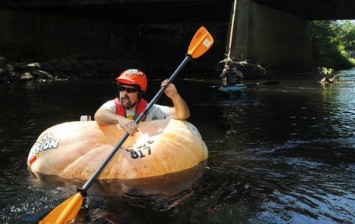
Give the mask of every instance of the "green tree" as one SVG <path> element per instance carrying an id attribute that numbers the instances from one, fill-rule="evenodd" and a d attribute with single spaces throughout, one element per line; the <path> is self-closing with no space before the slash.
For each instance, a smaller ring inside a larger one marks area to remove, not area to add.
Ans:
<path id="1" fill-rule="evenodd" d="M 341 32 L 339 33 L 340 37 L 341 44 L 345 46 L 346 49 L 354 49 L 355 47 L 355 25 L 354 21 L 349 20 L 345 20 L 339 22 L 341 28 Z"/>
<path id="2" fill-rule="evenodd" d="M 340 22 L 332 20 L 325 21 L 311 21 L 312 42 L 313 48 L 312 50 L 313 56 L 318 67 L 328 67 L 336 69 L 350 68 L 354 65 L 351 62 L 350 57 L 345 50 L 345 47 L 352 46 L 354 40 L 351 39 L 355 33 L 353 33 L 354 28 L 353 24 L 349 24 L 348 22 Z"/>

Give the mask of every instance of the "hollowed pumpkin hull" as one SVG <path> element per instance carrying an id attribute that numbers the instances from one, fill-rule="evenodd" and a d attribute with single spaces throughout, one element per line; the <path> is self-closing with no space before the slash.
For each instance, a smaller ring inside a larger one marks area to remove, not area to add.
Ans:
<path id="1" fill-rule="evenodd" d="M 178 172 L 192 168 L 206 161 L 208 157 L 208 150 L 199 133 L 195 126 L 186 121 L 181 121 L 173 120 L 158 120 L 147 122 L 142 122 L 138 125 L 140 131 L 129 137 L 111 160 L 99 177 L 99 179 L 119 179 L 128 180 L 155 177 Z M 27 164 L 30 172 L 36 175 L 54 175 L 70 179 L 80 179 L 84 180 L 88 179 L 103 162 L 107 156 L 113 149 L 125 133 L 118 125 L 113 125 L 105 126 L 99 125 L 94 121 L 86 122 L 69 122 L 57 125 L 48 129 L 41 134 L 31 149 L 28 157 Z"/>

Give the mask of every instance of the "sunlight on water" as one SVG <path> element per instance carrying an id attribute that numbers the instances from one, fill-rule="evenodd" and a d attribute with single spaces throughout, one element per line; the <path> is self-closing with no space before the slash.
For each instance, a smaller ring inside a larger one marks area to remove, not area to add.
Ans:
<path id="1" fill-rule="evenodd" d="M 147 194 L 135 187 L 122 189 L 122 184 L 115 181 L 95 183 L 90 190 L 77 221 L 84 223 L 214 223 L 355 223 L 353 211 L 355 204 L 355 129 L 355 70 L 340 71 L 342 81 L 334 85 L 322 85 L 316 80 L 281 80 L 280 84 L 267 86 L 260 85 L 249 89 L 244 93 L 230 98 L 220 95 L 218 89 L 205 87 L 203 82 L 197 81 L 198 91 L 190 88 L 192 80 L 188 80 L 189 85 L 177 82 L 177 86 L 187 100 L 192 113 L 190 120 L 199 130 L 209 149 L 209 160 L 202 176 L 198 176 L 183 189 L 177 190 L 179 184 L 165 187 L 164 191 L 172 193 L 163 195 L 160 188 Z M 1 154 L 0 173 L 1 202 L 0 223 L 35 223 L 55 206 L 76 193 L 76 189 L 82 186 L 83 181 L 55 178 L 33 179 L 26 170 L 26 162 L 28 151 L 40 133 L 52 125 L 67 121 L 78 120 L 82 114 L 88 114 L 92 116 L 97 107 L 105 100 L 113 97 L 112 83 L 89 82 L 85 85 L 81 82 L 60 83 L 35 83 L 23 85 L 5 85 L 0 87 L 0 99 L 5 109 L 0 115 L 0 150 Z M 24 102 L 19 107 L 17 102 Z"/>

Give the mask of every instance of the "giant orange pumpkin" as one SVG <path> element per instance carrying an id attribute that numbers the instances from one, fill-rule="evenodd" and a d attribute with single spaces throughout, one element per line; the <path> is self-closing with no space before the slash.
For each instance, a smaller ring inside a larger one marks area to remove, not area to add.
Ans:
<path id="1" fill-rule="evenodd" d="M 208 157 L 208 151 L 196 127 L 186 121 L 172 120 L 158 120 L 146 122 L 142 122 L 138 125 L 140 131 L 129 137 L 108 164 L 99 177 L 99 179 L 116 179 L 131 180 L 145 178 L 155 177 L 178 172 L 192 168 L 206 161 Z M 44 131 L 39 137 L 29 153 L 27 164 L 30 172 L 37 176 L 42 174 L 59 176 L 64 178 L 77 179 L 88 179 L 103 162 L 108 155 L 126 132 L 117 125 L 111 125 L 105 126 L 99 125 L 94 121 L 88 121 L 86 122 L 69 122 L 60 124 L 52 127 Z"/>

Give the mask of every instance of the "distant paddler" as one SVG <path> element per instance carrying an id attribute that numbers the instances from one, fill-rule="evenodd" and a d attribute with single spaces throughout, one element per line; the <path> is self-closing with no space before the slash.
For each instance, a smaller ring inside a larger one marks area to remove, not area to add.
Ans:
<path id="1" fill-rule="evenodd" d="M 320 82 L 323 83 L 336 83 L 339 79 L 339 74 L 335 75 L 333 75 L 334 73 L 334 69 L 330 68 L 329 69 L 325 67 L 318 67 L 318 70 L 321 76 L 323 77 Z"/>

